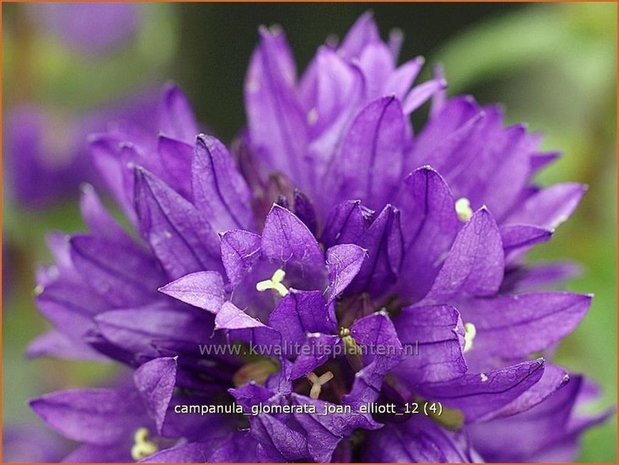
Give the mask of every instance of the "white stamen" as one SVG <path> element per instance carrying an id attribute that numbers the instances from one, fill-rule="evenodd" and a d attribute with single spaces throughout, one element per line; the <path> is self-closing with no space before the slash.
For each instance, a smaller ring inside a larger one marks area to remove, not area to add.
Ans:
<path id="1" fill-rule="evenodd" d="M 465 343 L 463 353 L 467 353 L 473 346 L 473 342 L 475 338 L 476 334 L 476 326 L 472 323 L 468 322 L 464 324 L 465 336 Z"/>
<path id="2" fill-rule="evenodd" d="M 318 112 L 316 108 L 315 107 L 310 110 L 309 111 L 307 115 L 307 122 L 309 125 L 313 125 L 317 122 L 318 118 Z"/>
<path id="3" fill-rule="evenodd" d="M 482 382 L 486 382 L 488 380 L 488 376 L 484 373 L 481 373 L 480 376 L 480 378 Z"/>
<path id="4" fill-rule="evenodd" d="M 314 399 L 318 399 L 320 395 L 322 386 L 334 378 L 333 372 L 329 371 L 318 377 L 315 373 L 311 372 L 306 375 L 308 379 L 312 385 L 310 392 L 310 398 Z"/>
<path id="5" fill-rule="evenodd" d="M 282 296 L 286 296 L 289 292 L 287 288 L 282 284 L 282 282 L 285 276 L 285 271 L 281 269 L 277 269 L 274 273 L 271 279 L 261 281 L 256 284 L 256 288 L 259 292 L 263 292 L 271 289 L 276 291 Z"/>
<path id="6" fill-rule="evenodd" d="M 473 216 L 473 212 L 470 203 L 469 198 L 463 197 L 456 200 L 455 205 L 455 209 L 458 217 L 462 222 L 466 222 Z"/>
<path id="7" fill-rule="evenodd" d="M 149 430 L 143 427 L 135 431 L 134 437 L 134 444 L 131 450 L 131 455 L 134 460 L 137 461 L 141 460 L 157 452 L 158 448 L 157 444 L 149 440 Z"/>

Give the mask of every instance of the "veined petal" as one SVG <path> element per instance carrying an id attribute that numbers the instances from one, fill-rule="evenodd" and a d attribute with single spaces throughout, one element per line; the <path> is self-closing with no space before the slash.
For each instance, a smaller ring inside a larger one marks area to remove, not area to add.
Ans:
<path id="1" fill-rule="evenodd" d="M 177 365 L 176 358 L 168 357 L 162 357 L 147 362 L 139 367 L 134 374 L 134 381 L 137 388 L 147 409 L 155 421 L 158 433 L 160 434 L 170 401 L 174 392 L 176 381 L 176 373 Z"/>
<path id="2" fill-rule="evenodd" d="M 337 330 L 333 306 L 326 303 L 322 296 L 322 291 L 298 291 L 293 289 L 281 299 L 269 317 L 269 326 L 280 332 L 285 342 L 289 341 L 303 344 L 307 333 L 321 333 L 332 334 Z"/>
<path id="3" fill-rule="evenodd" d="M 216 313 L 224 303 L 225 295 L 223 279 L 219 273 L 210 271 L 192 273 L 182 277 L 160 288 L 159 291 L 188 304 L 207 310 L 212 313 Z"/>
<path id="4" fill-rule="evenodd" d="M 586 186 L 575 183 L 560 183 L 541 190 L 527 199 L 506 221 L 508 224 L 517 223 L 530 224 L 549 229 L 554 229 L 566 220 L 573 212 L 578 205 L 586 190 Z"/>
<path id="5" fill-rule="evenodd" d="M 229 153 L 223 144 L 213 137 L 200 134 L 196 141 L 191 172 L 192 176 L 192 187 L 194 203 L 198 209 L 203 213 L 217 232 L 222 232 L 232 229 L 256 229 L 251 208 L 251 193 L 243 178 L 237 170 Z"/>
<path id="6" fill-rule="evenodd" d="M 392 199 L 402 175 L 404 151 L 407 144 L 406 137 L 406 124 L 399 101 L 394 97 L 384 97 L 371 102 L 357 116 L 345 136 L 340 150 L 333 162 L 333 180 L 339 187 L 337 194 L 339 199 L 359 199 L 370 208 L 379 209 Z"/>
<path id="7" fill-rule="evenodd" d="M 591 303 L 592 296 L 565 292 L 537 292 L 535 293 L 523 294 L 485 299 L 475 299 L 469 303 L 463 304 L 461 310 L 467 320 L 475 324 L 477 334 L 473 348 L 489 356 L 497 356 L 506 359 L 517 359 L 547 348 L 573 331 L 584 316 Z"/>
<path id="8" fill-rule="evenodd" d="M 233 286 L 237 286 L 241 282 L 243 278 L 259 260 L 261 255 L 261 236 L 251 232 L 242 230 L 233 230 L 225 233 L 221 236 L 221 255 L 226 274 Z"/>
<path id="9" fill-rule="evenodd" d="M 135 172 L 136 177 L 135 184 L 136 211 L 140 221 L 140 229 L 171 278 L 175 279 L 194 271 L 211 270 L 219 271 L 221 267 L 219 256 L 219 242 L 216 235 L 207 221 L 190 203 L 146 170 L 138 168 Z"/>
<path id="10" fill-rule="evenodd" d="M 393 322 L 402 345 L 415 346 L 415 354 L 408 351 L 398 366 L 392 371 L 407 385 L 413 387 L 421 383 L 443 381 L 456 378 L 466 373 L 467 365 L 462 352 L 462 344 L 464 332 L 463 323 L 458 312 L 455 308 L 444 305 L 436 306 L 408 307 L 395 317 Z"/>
<path id="11" fill-rule="evenodd" d="M 504 265 L 504 253 L 499 231 L 495 221 L 487 210 L 483 208 L 476 212 L 458 234 L 445 261 L 424 301 L 437 302 L 444 301 L 457 294 L 465 294 L 481 296 L 494 294 L 498 289 L 503 279 Z"/>
<path id="12" fill-rule="evenodd" d="M 69 439 L 100 445 L 107 445 L 122 441 L 131 435 L 139 427 L 149 424 L 144 407 L 137 391 L 98 388 L 61 391 L 45 395 L 30 401 L 30 405 L 37 414 L 48 424 Z"/>
<path id="13" fill-rule="evenodd" d="M 191 106 L 188 100 L 180 88 L 173 84 L 168 84 L 164 90 L 163 99 L 163 103 L 160 112 L 160 127 L 163 134 L 182 141 L 189 142 L 193 140 L 199 132 Z"/>
<path id="14" fill-rule="evenodd" d="M 521 395 L 541 379 L 544 371 L 544 359 L 537 359 L 490 371 L 486 373 L 468 374 L 453 380 L 436 383 L 429 383 L 419 386 L 417 391 L 423 398 L 442 402 L 446 407 L 458 409 L 464 414 L 465 422 L 469 423 L 491 417 L 503 407 Z"/>
<path id="15" fill-rule="evenodd" d="M 397 204 L 401 211 L 401 220 L 404 236 L 405 250 L 400 281 L 398 287 L 403 296 L 418 299 L 427 294 L 439 271 L 442 259 L 449 250 L 460 227 L 454 206 L 455 201 L 448 186 L 438 173 L 429 167 L 423 167 L 416 170 L 407 177 L 397 200 Z"/>
<path id="16" fill-rule="evenodd" d="M 327 250 L 326 259 L 329 281 L 329 286 L 327 290 L 327 302 L 333 302 L 338 295 L 342 293 L 360 271 L 364 261 L 368 255 L 366 250 L 354 244 L 340 244 L 332 247 Z"/>
<path id="17" fill-rule="evenodd" d="M 321 273 L 324 266 L 323 254 L 317 241 L 306 226 L 294 214 L 280 206 L 274 204 L 266 219 L 262 235 L 261 245 L 262 253 L 270 260 L 284 264 L 290 263 L 295 264 L 310 276 L 316 273 Z"/>

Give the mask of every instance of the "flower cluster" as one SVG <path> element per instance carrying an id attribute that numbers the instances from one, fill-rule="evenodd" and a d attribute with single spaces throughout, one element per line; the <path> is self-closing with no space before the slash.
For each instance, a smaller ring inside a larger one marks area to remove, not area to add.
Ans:
<path id="1" fill-rule="evenodd" d="M 201 134 L 188 102 L 176 86 L 165 88 L 159 112 L 159 136 L 120 123 L 90 138 L 94 163 L 128 219 L 131 233 L 109 215 L 93 188 L 84 189 L 80 205 L 89 233 L 49 237 L 56 264 L 39 270 L 36 302 L 55 328 L 31 344 L 30 355 L 116 360 L 134 369 L 133 376 L 116 387 L 71 390 L 45 395 L 30 402 L 36 413 L 65 436 L 81 443 L 67 461 L 237 462 L 312 461 L 437 462 L 567 460 L 574 455 L 579 433 L 607 416 L 583 416 L 577 409 L 596 392 L 586 380 L 544 360 L 544 354 L 577 326 L 590 305 L 591 295 L 540 290 L 571 273 L 562 265 L 527 266 L 522 259 L 529 248 L 552 237 L 553 230 L 573 212 L 585 189 L 571 182 L 540 189 L 531 182 L 536 172 L 559 155 L 540 151 L 540 137 L 520 125 L 505 127 L 499 107 L 482 107 L 469 97 L 448 98 L 440 70 L 428 81 L 414 85 L 423 62 L 419 57 L 397 66 L 400 34 L 383 43 L 371 15 L 361 16 L 340 44 L 324 44 L 299 79 L 282 30 L 260 29 L 260 43 L 252 56 L 245 87 L 248 126 L 230 151 L 213 136 Z M 416 134 L 409 115 L 431 99 L 428 121 Z M 201 416 L 204 405 L 221 407 Z"/>

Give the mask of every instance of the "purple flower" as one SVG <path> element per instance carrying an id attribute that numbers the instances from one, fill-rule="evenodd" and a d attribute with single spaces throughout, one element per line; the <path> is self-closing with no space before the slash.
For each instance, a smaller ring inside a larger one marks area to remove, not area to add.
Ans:
<path id="1" fill-rule="evenodd" d="M 66 197 L 77 194 L 79 185 L 84 182 L 90 182 L 103 186 L 92 165 L 87 137 L 91 132 L 104 130 L 109 121 L 118 119 L 131 122 L 153 132 L 155 127 L 150 116 L 156 109 L 156 99 L 148 92 L 133 98 L 128 102 L 109 108 L 64 117 L 58 114 L 53 114 L 45 109 L 34 105 L 21 105 L 11 109 L 7 117 L 6 136 L 6 167 L 10 184 L 10 196 L 22 205 L 32 208 L 45 207 Z"/>
<path id="2" fill-rule="evenodd" d="M 127 41 L 137 30 L 140 17 L 138 6 L 134 4 L 112 3 L 48 3 L 31 9 L 31 13 L 47 31 L 57 36 L 67 45 L 82 52 L 93 55 L 105 53 Z"/>
<path id="3" fill-rule="evenodd" d="M 39 270 L 36 302 L 55 329 L 32 344 L 29 354 L 116 360 L 136 370 L 133 383 L 118 389 L 77 390 L 47 395 L 32 401 L 33 409 L 56 430 L 84 444 L 70 458 L 74 460 L 219 461 L 444 461 L 517 460 L 572 456 L 579 433 L 609 415 L 581 418 L 574 408 L 588 392 L 582 378 L 546 361 L 543 356 L 578 325 L 590 305 L 590 295 L 539 289 L 570 271 L 563 266 L 531 268 L 522 261 L 527 249 L 550 238 L 555 227 L 571 214 L 585 189 L 576 184 L 535 187 L 530 178 L 557 155 L 538 151 L 539 138 L 519 126 L 505 127 L 496 107 L 480 108 L 471 98 L 446 98 L 442 76 L 412 87 L 422 62 L 418 58 L 396 68 L 398 37 L 382 43 L 370 15 L 361 16 L 340 45 L 325 44 L 298 82 L 283 33 L 261 29 L 261 41 L 251 61 L 246 88 L 248 127 L 232 154 L 216 137 L 200 134 L 188 102 L 175 86 L 164 89 L 157 137 L 123 124 L 90 138 L 94 163 L 128 218 L 130 233 L 107 214 L 93 188 L 82 192 L 82 214 L 91 232 L 49 238 L 56 265 Z M 415 132 L 408 116 L 431 97 L 429 122 Z M 560 421 L 552 436 L 539 434 Z M 213 413 L 195 414 L 213 406 Z"/>

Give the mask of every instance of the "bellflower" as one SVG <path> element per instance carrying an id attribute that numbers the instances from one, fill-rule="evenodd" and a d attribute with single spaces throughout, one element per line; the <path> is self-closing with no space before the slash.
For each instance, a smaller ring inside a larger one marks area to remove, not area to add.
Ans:
<path id="1" fill-rule="evenodd" d="M 418 58 L 397 66 L 400 35 L 383 42 L 370 15 L 362 16 L 341 43 L 323 45 L 299 80 L 282 30 L 263 29 L 247 75 L 245 91 L 248 125 L 231 152 L 215 137 L 200 133 L 189 104 L 178 88 L 166 86 L 158 115 L 159 136 L 122 124 L 90 138 L 93 160 L 136 234 L 125 231 L 103 207 L 93 188 L 84 189 L 81 208 L 89 233 L 49 237 L 56 264 L 39 270 L 36 302 L 55 328 L 31 344 L 30 355 L 116 360 L 135 369 L 133 380 L 117 388 L 75 390 L 43 395 L 30 405 L 53 428 L 82 444 L 69 461 L 299 461 L 450 462 L 569 459 L 575 451 L 579 433 L 608 415 L 585 417 L 576 409 L 593 394 L 588 382 L 545 360 L 549 350 L 576 327 L 590 306 L 591 295 L 541 289 L 571 271 L 562 265 L 530 267 L 522 261 L 527 250 L 546 239 L 573 212 L 585 189 L 576 183 L 537 188 L 530 178 L 558 154 L 539 151 L 540 138 L 521 125 L 505 127 L 498 107 L 482 107 L 469 97 L 447 98 L 440 70 L 428 82 L 413 84 L 423 62 Z M 426 124 L 416 132 L 408 116 L 430 99 L 432 107 Z M 182 414 L 208 407 L 215 411 L 204 415 Z"/>
<path id="2" fill-rule="evenodd" d="M 101 55 L 117 47 L 130 39 L 137 31 L 140 20 L 140 12 L 138 6 L 134 4 L 110 3 L 50 3 L 32 8 L 30 11 L 33 17 L 42 25 L 44 29 L 56 36 L 66 45 L 83 53 L 91 55 Z"/>
<path id="3" fill-rule="evenodd" d="M 120 120 L 155 131 L 151 115 L 156 110 L 157 98 L 150 92 L 144 92 L 122 104 L 116 104 L 107 108 L 66 115 L 53 113 L 42 107 L 31 104 L 22 104 L 11 109 L 7 116 L 6 136 L 6 168 L 9 173 L 11 197 L 17 202 L 30 208 L 42 208 L 72 195 L 77 195 L 79 185 L 84 182 L 89 182 L 100 186 L 104 186 L 93 167 L 87 136 L 94 131 L 104 130 L 110 121 Z"/>

